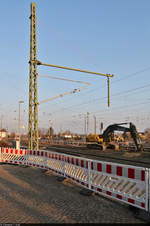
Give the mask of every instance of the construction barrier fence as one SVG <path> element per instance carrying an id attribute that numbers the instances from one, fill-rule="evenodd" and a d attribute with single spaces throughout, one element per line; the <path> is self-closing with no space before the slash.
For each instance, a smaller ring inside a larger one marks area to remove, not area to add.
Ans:
<path id="1" fill-rule="evenodd" d="M 109 162 L 100 161 L 78 157 L 66 154 L 48 151 L 44 151 L 40 150 L 39 151 L 31 150 L 20 150 L 9 148 L 0 148 L 0 163 L 6 163 L 23 165 L 37 167 L 44 169 L 51 170 L 56 173 L 66 178 L 70 179 L 81 186 L 97 193 L 102 194 L 107 197 L 112 198 L 136 207 L 150 212 L 150 182 L 150 169 L 148 168 L 138 167 L 130 165 L 121 164 Z"/>

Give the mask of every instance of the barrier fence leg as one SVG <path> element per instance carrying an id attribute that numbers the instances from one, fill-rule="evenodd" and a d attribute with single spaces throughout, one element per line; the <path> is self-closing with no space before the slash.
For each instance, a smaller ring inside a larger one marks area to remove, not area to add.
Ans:
<path id="1" fill-rule="evenodd" d="M 80 194 L 86 196 L 90 196 L 94 193 L 91 189 L 91 180 L 90 176 L 91 168 L 91 161 L 88 161 L 88 189 L 84 188 L 80 191 Z"/>
<path id="2" fill-rule="evenodd" d="M 143 220 L 147 222 L 150 222 L 150 169 L 146 168 L 145 174 L 146 188 L 146 195 L 145 200 L 146 198 L 146 203 L 145 210 L 141 209 L 131 206 L 129 206 L 130 208 L 130 210 L 132 210 L 136 217 L 137 218 L 141 220 Z"/>
<path id="3" fill-rule="evenodd" d="M 0 164 L 1 162 L 1 146 L 0 148 Z"/>
<path id="4" fill-rule="evenodd" d="M 88 161 L 88 187 L 90 191 L 91 189 L 91 175 L 90 177 L 91 169 L 91 161 Z"/>
<path id="5" fill-rule="evenodd" d="M 65 172 L 66 170 L 65 160 L 64 158 L 63 165 L 63 176 L 60 177 L 60 176 L 56 179 L 60 182 L 61 182 L 65 180 L 66 178 Z"/>

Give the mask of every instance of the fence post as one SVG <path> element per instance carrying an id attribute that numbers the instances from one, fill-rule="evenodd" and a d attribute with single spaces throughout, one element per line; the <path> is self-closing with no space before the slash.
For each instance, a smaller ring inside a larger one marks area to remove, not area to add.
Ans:
<path id="1" fill-rule="evenodd" d="M 88 187 L 90 191 L 91 189 L 91 175 L 90 177 L 91 169 L 91 162 L 92 161 L 88 160 Z"/>
<path id="2" fill-rule="evenodd" d="M 64 156 L 63 161 L 63 174 L 65 178 L 66 176 L 65 175 L 65 171 L 66 167 L 65 164 L 66 156 Z"/>
<path id="3" fill-rule="evenodd" d="M 147 173 L 146 180 L 147 178 L 147 184 L 146 188 L 147 192 L 146 190 L 147 197 L 146 198 L 148 199 L 147 203 L 148 207 L 147 208 L 149 213 L 150 211 L 150 169 L 146 169 Z"/>
<path id="4" fill-rule="evenodd" d="M 1 146 L 0 148 L 0 163 L 1 161 Z"/>
<path id="5" fill-rule="evenodd" d="M 146 203 L 145 210 L 149 212 L 150 212 L 150 199 L 149 201 L 150 193 L 150 183 L 149 185 L 150 181 L 150 169 L 148 168 L 146 168 L 145 171 L 145 179 L 146 183 L 145 194 Z"/>

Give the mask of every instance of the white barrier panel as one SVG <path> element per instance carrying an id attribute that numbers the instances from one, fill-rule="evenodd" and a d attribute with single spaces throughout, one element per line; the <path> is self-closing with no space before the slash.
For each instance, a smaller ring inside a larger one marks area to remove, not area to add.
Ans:
<path id="1" fill-rule="evenodd" d="M 31 166 L 37 167 L 45 169 L 49 169 L 67 178 L 69 178 L 78 184 L 91 190 L 104 195 L 118 200 L 142 209 L 149 210 L 148 205 L 150 193 L 149 188 L 150 170 L 146 168 L 108 162 L 99 161 L 87 159 L 70 155 L 63 154 L 55 152 L 45 151 L 23 150 L 10 149 L 6 148 L 1 148 L 1 161 L 3 162 L 12 163 Z"/>
<path id="2" fill-rule="evenodd" d="M 91 186 L 91 190 L 93 190 L 99 193 L 101 193 L 107 196 L 111 196 L 113 198 L 132 205 L 139 208 L 143 209 L 148 210 L 148 169 L 145 168 L 128 165 L 112 163 L 108 162 L 96 161 L 92 160 L 91 163 L 90 180 Z"/>

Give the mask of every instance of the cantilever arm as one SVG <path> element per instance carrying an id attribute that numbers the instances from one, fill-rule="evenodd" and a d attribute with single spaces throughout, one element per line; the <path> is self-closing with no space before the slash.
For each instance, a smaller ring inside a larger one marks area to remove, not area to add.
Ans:
<path id="1" fill-rule="evenodd" d="M 63 69 L 75 71 L 80 72 L 91 74 L 100 75 L 101 76 L 112 77 L 115 75 L 111 74 L 113 75 L 110 74 L 106 74 L 97 72 L 95 72 L 85 70 L 79 69 L 68 67 L 56 65 L 48 64 L 38 61 L 37 60 L 37 65 L 41 65 L 45 66 L 58 68 Z"/>
<path id="2" fill-rule="evenodd" d="M 85 70 L 79 69 L 68 67 L 56 65 L 49 64 L 38 61 L 35 62 L 34 60 L 34 62 L 38 65 L 42 65 L 45 66 L 58 68 L 62 69 L 75 71 L 80 72 L 91 74 L 102 76 L 103 76 L 107 77 L 107 81 L 108 93 L 108 108 L 110 105 L 110 77 L 112 77 L 115 75 L 111 74 L 107 74 L 96 72 L 89 71 Z"/>

